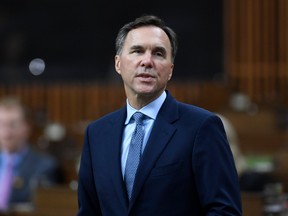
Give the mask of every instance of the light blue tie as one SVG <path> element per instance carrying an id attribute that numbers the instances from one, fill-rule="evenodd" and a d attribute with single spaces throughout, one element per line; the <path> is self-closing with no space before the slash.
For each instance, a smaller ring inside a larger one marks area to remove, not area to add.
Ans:
<path id="1" fill-rule="evenodd" d="M 141 156 L 141 152 L 144 134 L 144 130 L 142 124 L 145 115 L 144 114 L 139 112 L 135 112 L 133 116 L 134 119 L 136 123 L 136 126 L 134 132 L 133 132 L 130 145 L 127 159 L 126 163 L 124 180 L 126 184 L 126 187 L 129 199 L 131 198 L 135 176 Z"/>

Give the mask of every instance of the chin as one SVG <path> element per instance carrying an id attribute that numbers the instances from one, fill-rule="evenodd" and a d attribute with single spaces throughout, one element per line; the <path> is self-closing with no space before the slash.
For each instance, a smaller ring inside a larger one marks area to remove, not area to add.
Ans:
<path id="1" fill-rule="evenodd" d="M 145 84 L 141 84 L 143 85 L 138 85 L 135 89 L 137 93 L 138 91 L 139 95 L 140 93 L 147 94 L 155 93 L 156 91 L 155 86 L 153 85 Z"/>
<path id="2" fill-rule="evenodd" d="M 143 88 L 136 90 L 137 94 L 142 95 L 151 95 L 155 94 L 155 90 L 153 89 L 149 89 L 151 88 L 147 89 L 149 88 Z"/>
<path id="3" fill-rule="evenodd" d="M 156 98 L 158 96 L 159 92 L 154 90 L 155 91 L 140 91 L 139 90 L 138 95 L 142 95 L 140 96 L 144 97 L 152 99 L 150 98 Z"/>

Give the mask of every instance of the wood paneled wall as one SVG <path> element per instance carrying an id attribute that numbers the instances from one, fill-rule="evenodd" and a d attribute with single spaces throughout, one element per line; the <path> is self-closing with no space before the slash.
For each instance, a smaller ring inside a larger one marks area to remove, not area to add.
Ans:
<path id="1" fill-rule="evenodd" d="M 92 120 L 97 118 L 124 105 L 126 96 L 122 84 L 115 84 L 91 82 L 92 83 L 73 83 L 39 84 L 40 83 L 30 84 L 14 85 L 0 86 L 0 96 L 10 95 L 14 95 L 22 99 L 23 102 L 36 114 L 44 114 L 44 118 L 49 122 L 60 122 L 66 125 L 70 125 L 81 121 Z M 168 88 L 175 97 L 181 101 L 193 104 L 198 104 L 214 111 L 226 105 L 229 97 L 227 90 L 227 86 L 223 83 L 208 82 L 195 84 L 187 83 L 173 83 L 169 84 Z"/>
<path id="2" fill-rule="evenodd" d="M 202 105 L 209 109 L 217 109 L 232 91 L 239 91 L 247 94 L 255 103 L 272 105 L 274 102 L 288 107 L 288 0 L 224 0 L 225 50 L 225 61 L 227 80 L 222 83 L 218 84 L 211 82 L 175 84 L 170 85 L 171 90 L 177 98 L 187 102 Z M 107 112 L 113 110 L 123 103 L 124 93 L 121 85 L 110 85 L 98 83 L 78 83 L 64 84 L 60 83 L 47 85 L 37 84 L 0 86 L 0 95 L 7 94 L 14 94 L 19 95 L 35 110 L 41 110 L 49 115 L 47 118 L 52 121 L 60 121 L 68 124 L 80 119 L 94 119 Z M 221 89 L 216 98 L 212 96 Z"/>
<path id="3" fill-rule="evenodd" d="M 174 96 L 181 101 L 201 106 L 212 111 L 218 111 L 228 106 L 229 97 L 234 92 L 241 92 L 247 94 L 255 104 L 270 106 L 272 111 L 277 105 L 288 109 L 288 0 L 224 0 L 225 4 L 224 12 L 225 38 L 225 64 L 227 79 L 220 81 L 211 81 L 178 83 L 172 80 L 168 87 Z M 120 107 L 125 103 L 125 96 L 122 83 L 110 83 L 87 82 L 85 83 L 62 83 L 44 84 L 38 83 L 7 85 L 0 86 L 0 96 L 7 95 L 15 95 L 20 97 L 29 107 L 43 124 L 49 122 L 60 122 L 75 132 L 76 127 L 80 136 L 79 143 L 82 144 L 83 127 L 78 127 L 79 123 L 92 120 Z M 243 142 L 244 146 L 250 149 L 254 142 L 251 138 L 247 143 Z M 259 147 L 254 143 L 255 149 Z"/>
<path id="4" fill-rule="evenodd" d="M 77 179 L 76 166 L 81 150 L 84 137 L 85 128 L 89 122 L 102 116 L 123 106 L 126 98 L 122 83 L 102 83 L 93 82 L 89 83 L 62 83 L 46 84 L 36 83 L 0 86 L 0 97 L 9 95 L 16 96 L 22 100 L 32 112 L 32 127 L 33 125 L 32 135 L 30 140 L 35 147 L 50 153 L 57 157 L 60 161 L 61 170 L 63 171 L 63 181 L 68 183 L 73 180 Z M 168 88 L 175 97 L 181 101 L 193 104 L 198 104 L 208 109 L 215 111 L 219 109 L 227 104 L 228 96 L 227 86 L 222 83 L 212 83 L 170 83 Z M 49 123 L 55 123 L 55 122 L 63 125 L 66 130 L 66 137 L 58 142 L 50 142 L 44 137 L 45 126 Z"/>
<path id="5" fill-rule="evenodd" d="M 287 106 L 287 101 L 288 93 L 287 89 L 288 83 L 288 0 L 225 0 L 225 14 L 224 19 L 226 28 L 225 37 L 226 57 L 225 55 L 227 73 L 235 91 L 240 91 L 249 95 L 255 102 L 262 103 L 268 103 L 273 102 L 285 104 Z"/>

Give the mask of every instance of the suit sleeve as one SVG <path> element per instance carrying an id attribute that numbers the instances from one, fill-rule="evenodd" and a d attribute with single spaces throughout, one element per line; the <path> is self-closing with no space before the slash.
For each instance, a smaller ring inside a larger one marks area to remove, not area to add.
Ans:
<path id="1" fill-rule="evenodd" d="M 89 140 L 89 126 L 86 130 L 84 141 L 81 158 L 80 165 L 78 181 L 78 206 L 79 208 L 77 216 L 102 216 L 101 212 L 94 182 L 92 163 L 91 158 L 91 154 Z"/>
<path id="2" fill-rule="evenodd" d="M 215 116 L 211 116 L 205 120 L 199 129 L 196 138 L 193 153 L 193 167 L 195 174 L 196 186 L 199 194 L 199 198 L 202 205 L 207 216 L 218 215 L 224 216 L 229 215 L 242 215 L 241 196 L 238 176 L 234 162 L 233 156 L 225 132 L 223 125 L 219 117 Z"/>

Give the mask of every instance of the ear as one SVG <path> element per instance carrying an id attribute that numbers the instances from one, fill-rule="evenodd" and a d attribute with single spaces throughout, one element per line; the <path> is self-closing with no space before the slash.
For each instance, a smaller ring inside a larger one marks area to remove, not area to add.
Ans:
<path id="1" fill-rule="evenodd" d="M 121 74 L 120 65 L 121 64 L 120 61 L 120 56 L 119 55 L 115 55 L 114 62 L 115 60 L 115 69 L 118 74 Z"/>
<path id="2" fill-rule="evenodd" d="M 170 73 L 168 77 L 168 81 L 169 80 L 171 79 L 173 74 L 174 64 L 171 64 Z"/>

